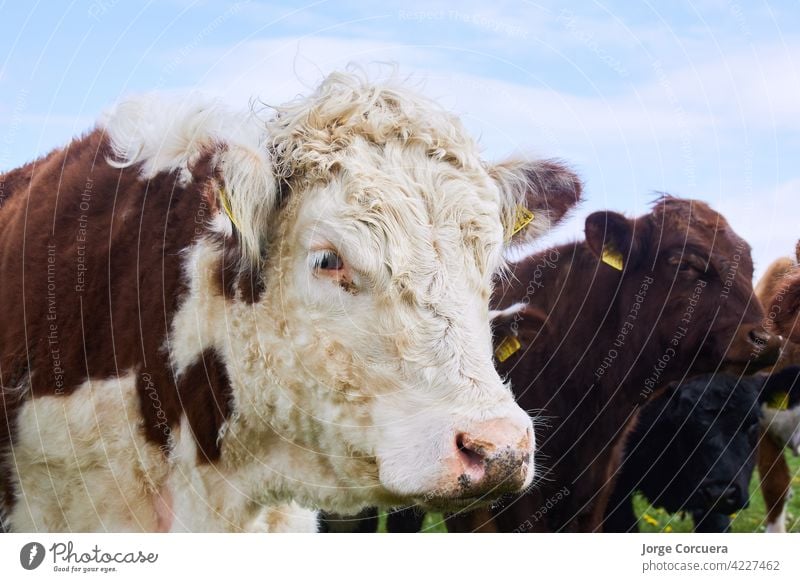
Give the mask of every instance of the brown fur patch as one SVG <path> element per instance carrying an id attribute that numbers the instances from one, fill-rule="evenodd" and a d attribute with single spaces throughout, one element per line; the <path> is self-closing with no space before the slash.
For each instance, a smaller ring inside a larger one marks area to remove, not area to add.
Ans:
<path id="1" fill-rule="evenodd" d="M 198 463 L 218 461 L 221 453 L 217 438 L 221 426 L 229 416 L 232 404 L 230 383 L 225 365 L 213 350 L 206 350 L 196 362 L 183 372 L 179 380 L 178 392 L 198 447 Z"/>
<path id="2" fill-rule="evenodd" d="M 784 455 L 783 447 L 778 446 L 768 435 L 762 433 L 759 440 L 757 464 L 760 477 L 760 486 L 767 511 L 767 521 L 773 523 L 777 522 L 788 499 L 788 495 L 791 484 L 791 474 Z"/>

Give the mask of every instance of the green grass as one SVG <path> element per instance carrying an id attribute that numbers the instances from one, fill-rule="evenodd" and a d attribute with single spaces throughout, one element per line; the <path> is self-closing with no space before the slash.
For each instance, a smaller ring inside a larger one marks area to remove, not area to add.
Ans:
<path id="1" fill-rule="evenodd" d="M 634 508 L 640 519 L 640 532 L 692 532 L 693 522 L 690 516 L 681 514 L 670 514 L 662 509 L 652 507 L 645 498 L 637 495 L 634 500 Z M 764 532 L 766 517 L 763 499 L 759 489 L 756 471 L 750 485 L 750 506 L 736 514 L 731 525 L 734 532 Z M 800 458 L 787 454 L 790 471 L 793 476 L 793 487 L 796 491 L 789 503 L 787 514 L 787 531 L 800 532 Z M 428 513 L 423 524 L 423 531 L 427 532 L 442 533 L 447 531 L 440 513 Z M 386 532 L 386 515 L 380 514 L 379 532 Z"/>

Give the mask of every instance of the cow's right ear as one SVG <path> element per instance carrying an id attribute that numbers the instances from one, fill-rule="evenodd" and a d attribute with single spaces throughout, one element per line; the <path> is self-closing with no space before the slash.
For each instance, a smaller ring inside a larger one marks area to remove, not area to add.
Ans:
<path id="1" fill-rule="evenodd" d="M 599 211 L 588 216 L 585 222 L 585 233 L 587 245 L 596 256 L 609 268 L 622 272 L 626 266 L 636 261 L 638 251 L 634 235 L 634 222 L 621 214 L 609 211 Z"/>
<path id="2" fill-rule="evenodd" d="M 766 309 L 769 313 L 774 314 L 773 322 L 778 332 L 792 342 L 800 342 L 800 268 L 793 273 L 789 274 L 781 284 Z"/>
<path id="3" fill-rule="evenodd" d="M 554 226 L 563 220 L 582 198 L 582 183 L 578 175 L 560 161 L 548 160 L 520 161 L 515 160 L 489 167 L 489 173 L 498 185 L 501 195 L 501 212 L 507 244 L 516 245 L 528 242 L 546 233 Z"/>

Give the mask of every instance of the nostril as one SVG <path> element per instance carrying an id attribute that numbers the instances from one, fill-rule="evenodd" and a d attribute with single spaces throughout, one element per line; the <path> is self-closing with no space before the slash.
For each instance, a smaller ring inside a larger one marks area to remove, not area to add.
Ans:
<path id="1" fill-rule="evenodd" d="M 740 497 L 738 487 L 733 486 L 726 489 L 726 501 L 731 504 L 736 504 Z"/>
<path id="2" fill-rule="evenodd" d="M 462 459 L 468 467 L 483 467 L 485 459 L 485 455 L 482 447 L 476 446 L 464 433 L 459 433 L 456 437 L 456 447 Z"/>
<path id="3" fill-rule="evenodd" d="M 770 335 L 764 330 L 753 329 L 749 331 L 748 335 L 750 342 L 759 347 L 762 347 L 768 344 L 770 339 Z"/>

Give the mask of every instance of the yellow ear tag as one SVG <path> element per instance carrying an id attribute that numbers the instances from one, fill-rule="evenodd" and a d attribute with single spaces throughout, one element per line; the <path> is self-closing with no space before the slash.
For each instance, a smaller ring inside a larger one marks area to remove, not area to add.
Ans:
<path id="1" fill-rule="evenodd" d="M 515 336 L 506 336 L 495 351 L 495 357 L 500 362 L 504 362 L 521 348 L 521 344 Z"/>
<path id="2" fill-rule="evenodd" d="M 225 188 L 220 188 L 219 196 L 222 207 L 224 211 L 231 221 L 234 226 L 237 230 L 241 230 L 238 224 L 233 215 L 228 196 Z"/>
<path id="3" fill-rule="evenodd" d="M 534 213 L 524 206 L 517 206 L 515 224 L 509 239 L 518 233 L 534 220 L 535 216 Z"/>
<path id="4" fill-rule="evenodd" d="M 789 394 L 786 392 L 780 392 L 775 394 L 774 394 L 767 404 L 771 408 L 781 411 L 786 411 L 789 407 Z"/>
<path id="5" fill-rule="evenodd" d="M 602 262 L 617 270 L 621 271 L 623 270 L 624 262 L 622 254 L 609 243 L 607 243 L 602 250 L 601 258 Z"/>

